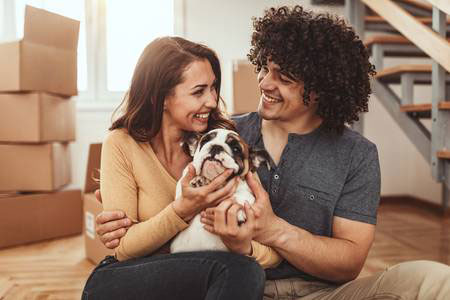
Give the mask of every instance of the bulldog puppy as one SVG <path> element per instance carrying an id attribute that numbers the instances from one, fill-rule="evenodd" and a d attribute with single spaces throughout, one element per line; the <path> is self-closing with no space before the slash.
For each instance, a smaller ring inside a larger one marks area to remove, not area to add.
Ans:
<path id="1" fill-rule="evenodd" d="M 243 206 L 246 201 L 250 206 L 254 203 L 255 198 L 246 182 L 245 177 L 248 172 L 256 170 L 263 162 L 268 165 L 268 153 L 264 150 L 255 151 L 251 149 L 236 132 L 224 129 L 215 129 L 201 136 L 192 135 L 186 139 L 184 145 L 185 149 L 193 158 L 193 164 L 197 175 L 191 180 L 190 184 L 195 187 L 206 185 L 227 169 L 233 169 L 233 173 L 228 180 L 239 175 L 239 182 L 234 196 L 237 202 Z M 219 236 L 213 234 L 205 230 L 200 220 L 200 213 L 190 221 L 190 226 L 177 235 L 172 242 L 170 247 L 171 253 L 194 251 L 210 250 L 229 251 L 223 243 Z M 241 209 L 238 213 L 238 222 L 243 223 L 246 219 L 245 212 Z M 181 187 L 181 180 L 179 180 L 176 187 L 176 197 L 180 196 L 182 192 Z M 182 178 L 186 175 L 188 168 L 184 169 Z"/>

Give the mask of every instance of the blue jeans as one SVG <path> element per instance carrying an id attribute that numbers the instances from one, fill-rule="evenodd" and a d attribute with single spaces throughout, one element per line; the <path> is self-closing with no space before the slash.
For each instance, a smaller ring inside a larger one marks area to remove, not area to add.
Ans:
<path id="1" fill-rule="evenodd" d="M 227 252 L 211 251 L 155 255 L 120 262 L 110 256 L 104 259 L 94 270 L 88 279 L 84 288 L 82 299 L 155 299 L 162 300 L 181 299 L 185 300 L 196 299 L 220 299 L 235 300 L 244 299 L 248 300 L 257 299 L 262 299 L 265 283 L 265 273 L 261 266 L 251 258 L 245 256 Z"/>

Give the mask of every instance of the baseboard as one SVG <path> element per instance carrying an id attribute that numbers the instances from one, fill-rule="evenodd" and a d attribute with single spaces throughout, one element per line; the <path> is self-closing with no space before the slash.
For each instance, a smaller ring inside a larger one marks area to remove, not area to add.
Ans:
<path id="1" fill-rule="evenodd" d="M 450 217 L 450 208 L 443 210 L 440 204 L 434 203 L 414 196 L 408 195 L 398 195 L 392 196 L 386 195 L 388 196 L 381 196 L 380 201 L 380 205 L 398 204 L 412 206 L 425 210 L 441 217 L 445 217 L 446 218 Z"/>

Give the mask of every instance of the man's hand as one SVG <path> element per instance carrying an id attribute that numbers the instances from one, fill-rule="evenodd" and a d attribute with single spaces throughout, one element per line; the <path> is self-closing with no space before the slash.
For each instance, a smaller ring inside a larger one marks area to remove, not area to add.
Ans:
<path id="1" fill-rule="evenodd" d="M 263 244 L 269 245 L 271 241 L 274 237 L 270 230 L 279 223 L 279 219 L 274 213 L 270 201 L 268 193 L 265 190 L 252 172 L 249 172 L 246 177 L 246 180 L 255 197 L 255 202 L 252 206 L 255 216 L 255 234 L 254 239 L 259 242 Z"/>
<path id="2" fill-rule="evenodd" d="M 245 255 L 252 255 L 252 248 L 251 243 L 254 234 L 255 218 L 252 208 L 246 203 L 243 207 L 230 198 L 220 203 L 216 208 L 208 208 L 201 213 L 201 220 L 206 230 L 219 236 L 227 248 L 232 252 L 233 252 Z M 247 219 L 245 223 L 238 225 L 237 214 L 240 209 L 244 209 Z"/>
<path id="3" fill-rule="evenodd" d="M 124 212 L 120 211 L 102 211 L 96 218 L 96 231 L 101 241 L 107 248 L 112 249 L 116 248 L 119 244 L 120 240 L 125 234 L 127 230 L 132 224 L 131 220 L 127 218 Z M 102 202 L 100 190 L 96 190 L 95 195 L 98 201 Z"/>

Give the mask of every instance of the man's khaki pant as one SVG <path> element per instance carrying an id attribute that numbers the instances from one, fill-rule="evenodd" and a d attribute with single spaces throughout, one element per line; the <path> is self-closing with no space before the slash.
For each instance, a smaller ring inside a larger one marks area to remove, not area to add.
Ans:
<path id="1" fill-rule="evenodd" d="M 430 261 L 413 261 L 398 264 L 389 268 L 382 272 L 367 277 L 359 278 L 342 285 L 335 285 L 314 281 L 307 281 L 297 278 L 277 280 L 267 280 L 264 295 L 264 300 L 275 299 L 291 300 L 298 299 L 306 300 L 313 299 L 362 299 L 366 300 L 373 299 L 423 299 L 438 300 L 450 299 L 450 267 L 443 264 Z"/>

